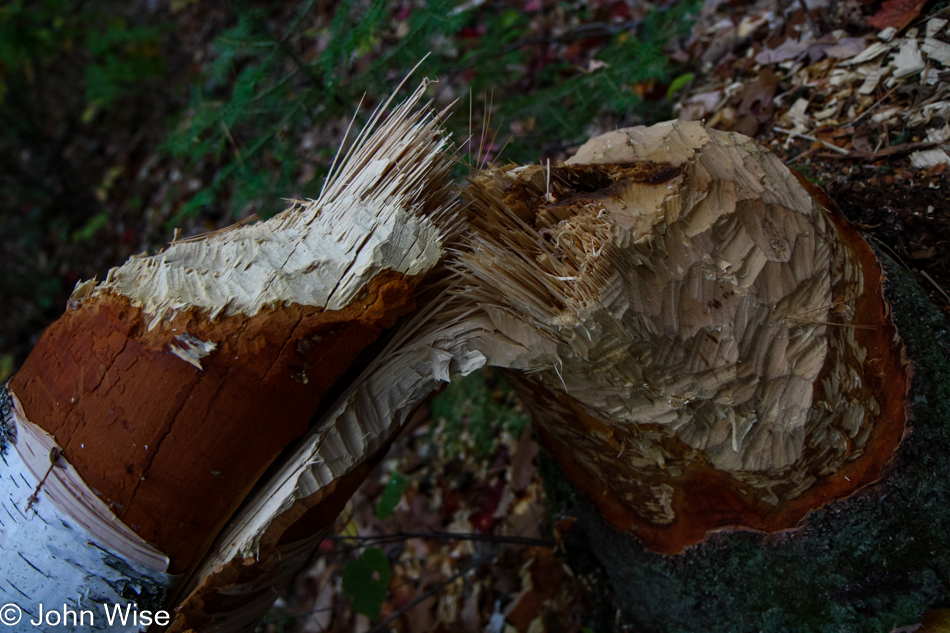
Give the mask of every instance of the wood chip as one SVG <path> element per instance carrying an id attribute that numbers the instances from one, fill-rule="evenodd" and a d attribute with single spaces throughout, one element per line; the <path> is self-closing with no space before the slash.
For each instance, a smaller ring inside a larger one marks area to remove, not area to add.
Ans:
<path id="1" fill-rule="evenodd" d="M 934 19 L 929 20 L 926 26 L 926 37 L 931 38 L 938 34 L 947 24 L 949 20 L 943 19 L 934 18 Z"/>
<path id="2" fill-rule="evenodd" d="M 879 39 L 885 42 L 890 42 L 897 33 L 897 29 L 893 27 L 887 27 L 879 32 L 877 36 Z"/>
<path id="3" fill-rule="evenodd" d="M 877 68 L 870 70 L 866 73 L 864 81 L 858 90 L 858 93 L 862 95 L 870 95 L 874 93 L 881 80 L 884 77 L 879 66 Z"/>
<path id="4" fill-rule="evenodd" d="M 937 62 L 946 67 L 950 67 L 950 45 L 932 37 L 927 37 L 924 41 L 921 48 L 928 58 Z"/>
<path id="5" fill-rule="evenodd" d="M 926 67 L 916 39 L 906 38 L 901 41 L 899 50 L 894 60 L 894 78 L 898 79 L 912 75 L 920 72 Z"/>
<path id="6" fill-rule="evenodd" d="M 890 50 L 891 46 L 885 43 L 877 42 L 867 47 L 864 51 L 853 57 L 840 63 L 843 66 L 861 64 L 872 60 L 884 53 Z"/>
<path id="7" fill-rule="evenodd" d="M 942 164 L 946 164 L 950 165 L 950 156 L 942 149 L 936 148 L 927 150 L 917 151 L 910 155 L 910 159 L 913 166 L 919 169 L 924 169 L 933 167 Z"/>

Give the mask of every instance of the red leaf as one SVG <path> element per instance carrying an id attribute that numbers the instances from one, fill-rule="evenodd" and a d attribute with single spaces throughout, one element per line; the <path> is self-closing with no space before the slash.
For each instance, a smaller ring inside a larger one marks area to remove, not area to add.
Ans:
<path id="1" fill-rule="evenodd" d="M 912 21 L 919 15 L 925 3 L 925 0 L 888 0 L 882 4 L 881 10 L 873 16 L 868 19 L 869 23 L 875 27 L 882 30 L 888 27 L 893 27 L 899 31 L 903 30 Z"/>

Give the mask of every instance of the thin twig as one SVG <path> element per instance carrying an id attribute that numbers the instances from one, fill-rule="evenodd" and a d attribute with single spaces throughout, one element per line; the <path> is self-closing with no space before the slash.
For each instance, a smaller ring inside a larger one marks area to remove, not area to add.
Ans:
<path id="1" fill-rule="evenodd" d="M 514 536 L 485 534 L 442 532 L 438 531 L 424 532 L 401 532 L 377 536 L 365 536 L 329 535 L 325 538 L 329 540 L 350 541 L 357 541 L 364 544 L 376 544 L 402 541 L 413 538 L 426 539 L 453 540 L 536 546 L 554 548 L 557 544 L 553 540 Z"/>
<path id="2" fill-rule="evenodd" d="M 235 155 L 239 163 L 243 166 L 244 162 L 239 148 L 230 130 L 225 121 L 221 120 L 220 123 L 224 130 L 227 137 L 231 143 L 234 149 Z"/>
<path id="3" fill-rule="evenodd" d="M 873 110 L 879 106 L 889 96 L 897 90 L 897 86 L 887 92 L 873 104 L 866 109 L 854 119 L 842 127 L 848 127 L 852 126 L 866 116 Z"/>
<path id="4" fill-rule="evenodd" d="M 772 129 L 777 132 L 785 134 L 791 137 L 795 137 L 819 143 L 825 147 L 836 152 L 847 155 L 850 154 L 849 150 L 837 146 L 812 136 L 800 133 L 795 131 L 775 126 Z"/>
<path id="5" fill-rule="evenodd" d="M 938 283 L 926 272 L 922 270 L 918 270 L 919 273 L 932 284 L 947 301 L 950 302 L 950 297 Z"/>
<path id="6" fill-rule="evenodd" d="M 923 141 L 921 142 L 914 142 L 891 146 L 872 152 L 847 151 L 843 152 L 839 152 L 840 156 L 836 156 L 829 154 L 819 154 L 818 157 L 823 157 L 857 159 L 870 161 L 874 161 L 891 156 L 905 154 L 924 149 L 928 149 L 940 144 L 939 143 L 930 141 Z"/>

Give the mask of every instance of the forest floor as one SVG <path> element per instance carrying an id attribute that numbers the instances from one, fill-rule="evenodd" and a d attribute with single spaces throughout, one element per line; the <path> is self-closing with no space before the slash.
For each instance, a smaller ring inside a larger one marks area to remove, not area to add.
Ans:
<path id="1" fill-rule="evenodd" d="M 641 81 L 622 87 L 647 100 L 670 101 L 677 116 L 752 136 L 829 193 L 842 212 L 866 234 L 873 245 L 912 271 L 936 305 L 950 312 L 950 50 L 950 9 L 945 2 L 848 0 L 731 1 L 706 0 L 687 37 L 674 37 L 663 47 L 669 63 L 685 71 L 669 81 Z M 559 556 L 559 537 L 571 518 L 548 516 L 534 459 L 539 449 L 521 420 L 520 406 L 497 374 L 487 373 L 461 387 L 452 387 L 419 413 L 385 460 L 351 501 L 311 567 L 281 597 L 259 630 L 269 632 L 462 631 L 578 633 L 585 630 L 596 595 L 607 591 L 597 570 L 570 569 Z M 75 231 L 90 230 L 88 239 L 58 239 L 47 233 L 30 242 L 21 237 L 35 225 L 30 204 L 6 212 L 0 220 L 0 265 L 8 271 L 6 306 L 0 312 L 0 380 L 17 366 L 44 326 L 58 314 L 73 283 L 93 277 L 137 252 L 154 251 L 167 241 L 166 224 L 187 197 L 211 182 L 217 174 L 210 168 L 189 173 L 182 163 L 162 157 L 156 149 L 165 133 L 164 120 L 182 101 L 179 85 L 157 83 L 153 92 L 141 95 L 128 125 L 114 120 L 60 140 L 74 180 L 95 183 L 92 187 L 56 185 L 61 204 L 110 210 L 107 220 L 90 211 Z M 613 64 L 602 47 L 646 11 L 642 2 L 597 2 L 596 27 L 586 38 L 568 3 L 525 0 L 508 4 L 529 17 L 514 45 L 525 49 L 531 69 L 568 58 L 580 72 L 594 73 Z M 181 2 L 165 16 L 176 26 L 162 52 L 172 77 L 205 73 L 215 35 L 231 23 L 232 15 L 211 2 Z M 369 547 L 381 548 L 392 565 L 378 619 L 355 613 L 343 588 L 344 571 Z M 346 122 L 342 117 L 312 131 L 300 145 L 334 147 Z M 53 285 L 8 291 L 30 266 L 52 270 Z M 220 228 L 235 219 L 223 213 L 185 220 L 185 234 Z M 610 116 L 589 122 L 588 136 L 640 121 L 638 117 Z M 466 94 L 470 74 L 459 73 L 444 80 L 444 101 Z M 392 481 L 405 482 L 405 489 L 391 513 L 376 509 Z M 535 159 L 566 159 L 577 145 L 552 143 Z M 525 128 L 524 121 L 502 121 L 489 119 L 502 138 Z M 394 12 L 394 29 L 411 18 L 411 2 Z M 501 140 L 486 147 L 494 160 L 505 160 Z M 332 9 L 317 7 L 318 19 L 331 20 Z M 495 103 L 509 95 L 495 93 Z"/>

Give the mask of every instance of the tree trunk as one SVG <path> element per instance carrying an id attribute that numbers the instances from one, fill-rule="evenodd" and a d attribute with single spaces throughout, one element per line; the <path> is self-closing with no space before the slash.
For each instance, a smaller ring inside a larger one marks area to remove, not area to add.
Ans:
<path id="1" fill-rule="evenodd" d="M 623 130 L 593 140 L 565 165 L 508 167 L 476 174 L 465 192 L 468 212 L 452 207 L 442 140 L 433 119 L 409 113 L 419 91 L 370 138 L 365 132 L 319 201 L 296 206 L 271 221 L 173 245 L 159 256 L 131 260 L 98 285 L 83 286 L 10 384 L 8 474 L 24 474 L 25 491 L 6 490 L 21 516 L 40 515 L 55 531 L 95 543 L 98 560 L 84 564 L 118 595 L 132 584 L 177 610 L 170 630 L 250 630 L 285 582 L 306 562 L 334 518 L 414 409 L 444 382 L 488 364 L 505 368 L 535 414 L 537 435 L 571 483 L 552 484 L 552 494 L 579 519 L 568 539 L 590 538 L 592 550 L 613 575 L 619 602 L 636 625 L 661 630 L 696 627 L 703 591 L 721 594 L 718 625 L 743 629 L 742 618 L 756 618 L 756 628 L 811 626 L 812 611 L 848 602 L 865 567 L 849 567 L 826 602 L 789 600 L 792 589 L 815 580 L 791 567 L 802 558 L 843 561 L 866 543 L 851 532 L 858 525 L 878 535 L 864 557 L 886 566 L 882 535 L 862 513 L 840 524 L 821 519 L 861 505 L 901 512 L 888 498 L 874 503 L 870 485 L 880 479 L 906 431 L 908 368 L 882 292 L 882 273 L 871 250 L 825 198 L 750 139 L 681 122 Z M 6 589 L 9 600 L 35 604 L 48 571 L 74 562 L 21 528 L 4 547 L 0 564 L 27 584 Z M 925 591 L 916 586 L 895 600 L 918 610 L 947 595 L 942 568 Z M 743 588 L 741 596 L 772 595 L 781 614 L 718 587 L 717 572 Z M 864 590 L 858 609 L 883 604 L 886 586 Z M 64 581 L 59 594 L 80 602 L 84 586 Z M 380 344 L 362 352 L 403 316 Z M 105 592 L 92 599 L 106 604 L 117 598 Z"/>
<path id="2" fill-rule="evenodd" d="M 881 267 L 863 238 L 835 211 L 829 199 L 744 136 L 706 130 L 697 124 L 674 122 L 614 132 L 588 142 L 565 166 L 512 168 L 481 175 L 468 190 L 477 212 L 475 245 L 460 261 L 472 294 L 501 331 L 537 353 L 509 376 L 533 412 L 538 438 L 550 456 L 545 468 L 553 510 L 577 564 L 594 559 L 605 571 L 620 611 L 599 624 L 604 631 L 622 620 L 638 631 L 879 630 L 919 622 L 923 612 L 950 600 L 947 563 L 940 555 L 947 545 L 944 453 L 949 435 L 941 429 L 947 379 L 944 351 L 919 357 L 914 429 L 908 441 L 909 367 L 883 292 Z M 946 332 L 946 322 L 904 282 L 893 295 L 914 348 L 928 345 L 927 332 Z"/>
<path id="3" fill-rule="evenodd" d="M 946 608 L 950 599 L 950 521 L 948 498 L 950 436 L 945 422 L 950 418 L 950 364 L 948 358 L 950 323 L 919 289 L 909 273 L 886 261 L 887 291 L 901 335 L 913 360 L 914 379 L 910 395 L 912 426 L 891 461 L 886 464 L 880 480 L 844 499 L 832 500 L 789 529 L 771 534 L 726 529 L 709 535 L 704 541 L 672 557 L 648 550 L 634 535 L 616 530 L 601 517 L 595 505 L 571 484 L 553 461 L 547 458 L 542 469 L 552 513 L 570 528 L 564 537 L 568 560 L 575 569 L 585 569 L 610 589 L 602 594 L 599 630 L 728 632 L 733 631 L 854 631 L 885 632 L 917 624 L 928 610 Z M 615 627 L 618 620 L 628 627 Z"/>
<path id="4" fill-rule="evenodd" d="M 251 629 L 274 600 L 276 592 L 310 557 L 322 533 L 398 428 L 389 420 L 346 420 L 338 430 L 311 425 L 311 418 L 348 387 L 340 382 L 361 353 L 425 297 L 453 229 L 448 159 L 436 114 L 413 111 L 424 91 L 424 84 L 370 135 L 379 113 L 354 143 L 317 201 L 298 203 L 270 220 L 174 243 L 154 257 L 137 257 L 110 272 L 104 282 L 79 284 L 62 318 L 47 329 L 26 362 L 4 389 L 4 540 L 0 546 L 0 567 L 4 572 L 0 601 L 15 604 L 27 615 L 12 630 L 28 631 L 40 610 L 86 610 L 95 621 L 75 630 L 139 630 L 136 624 L 106 626 L 105 609 L 134 602 L 141 611 L 181 605 L 173 629 L 220 625 L 222 631 Z M 286 464 L 281 454 L 307 446 L 324 465 L 312 489 L 291 488 L 283 498 L 269 498 L 252 518 L 242 506 Z M 236 549 L 219 540 L 228 524 L 254 523 L 252 538 Z M 187 598 L 196 587 L 231 585 L 222 608 L 205 593 Z"/>

